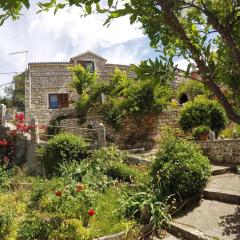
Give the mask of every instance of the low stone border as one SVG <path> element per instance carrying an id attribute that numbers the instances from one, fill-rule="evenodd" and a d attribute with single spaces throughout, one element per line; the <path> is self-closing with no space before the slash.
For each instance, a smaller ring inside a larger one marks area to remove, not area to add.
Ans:
<path id="1" fill-rule="evenodd" d="M 152 163 L 152 161 L 140 158 L 141 157 L 131 156 L 133 155 L 128 155 L 127 158 L 128 161 L 133 164 L 140 164 L 151 165 Z"/>
<path id="2" fill-rule="evenodd" d="M 93 239 L 94 240 L 122 240 L 123 238 L 126 234 L 125 230 L 124 232 L 123 230 L 122 232 L 115 234 L 105 236 Z"/>
<path id="3" fill-rule="evenodd" d="M 179 236 L 179 235 L 184 238 L 194 240 L 213 240 L 214 238 L 215 237 L 209 236 L 205 234 L 201 231 L 196 228 L 192 227 L 192 226 L 176 222 L 172 222 L 170 227 L 168 231 L 171 233 L 175 236 Z"/>

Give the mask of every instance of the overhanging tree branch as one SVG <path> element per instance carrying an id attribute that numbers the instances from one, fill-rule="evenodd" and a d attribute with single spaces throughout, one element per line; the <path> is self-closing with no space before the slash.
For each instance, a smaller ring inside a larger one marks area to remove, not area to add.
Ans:
<path id="1" fill-rule="evenodd" d="M 173 1 L 163 0 L 157 0 L 158 5 L 160 6 L 164 14 L 165 20 L 172 29 L 184 43 L 185 43 L 192 54 L 192 58 L 196 63 L 201 73 L 202 81 L 216 96 L 221 104 L 222 104 L 226 111 L 227 115 L 232 121 L 240 123 L 240 116 L 236 114 L 232 106 L 226 98 L 225 96 L 219 87 L 214 81 L 209 73 L 210 72 L 208 67 L 201 57 L 201 52 L 193 45 L 191 41 L 188 37 L 185 31 L 179 21 L 177 16 L 174 14 L 173 9 L 174 5 Z"/>

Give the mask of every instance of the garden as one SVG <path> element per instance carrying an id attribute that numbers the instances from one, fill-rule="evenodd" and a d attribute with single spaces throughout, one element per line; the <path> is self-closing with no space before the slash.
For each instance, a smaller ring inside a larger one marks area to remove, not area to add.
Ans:
<path id="1" fill-rule="evenodd" d="M 151 165 L 137 164 L 130 161 L 127 155 L 127 151 L 119 150 L 117 146 L 109 143 L 107 147 L 92 150 L 88 139 L 65 132 L 57 132 L 45 143 L 38 146 L 35 154 L 42 167 L 42 173 L 38 176 L 29 176 L 14 158 L 17 148 L 17 141 L 33 131 L 37 127 L 26 121 L 23 114 L 16 114 L 14 123 L 16 129 L 8 131 L 8 137 L 1 140 L 0 195 L 0 238 L 15 240 L 86 240 L 121 233 L 121 239 L 149 239 L 153 236 L 164 237 L 172 219 L 179 215 L 192 199 L 199 200 L 200 193 L 206 185 L 211 174 L 211 167 L 208 159 L 193 140 L 202 140 L 201 135 L 213 131 L 217 138 L 221 135 L 227 125 L 227 118 L 223 109 L 219 104 L 202 85 L 196 85 L 191 80 L 180 86 L 175 95 L 179 98 L 183 92 L 191 95 L 191 101 L 185 103 L 181 110 L 179 125 L 186 135 L 180 137 L 175 129 L 170 129 L 158 142 L 157 151 Z M 116 69 L 112 79 L 109 83 L 98 83 L 96 73 L 90 73 L 80 66 L 76 66 L 71 69 L 74 73 L 72 85 L 77 91 L 81 98 L 76 107 L 79 112 L 87 114 L 93 107 L 101 106 L 100 110 L 105 115 L 105 120 L 115 128 L 120 129 L 122 117 L 127 115 L 140 116 L 154 111 L 159 112 L 168 107 L 174 107 L 169 100 L 173 93 L 166 81 L 163 88 L 146 78 L 142 78 L 139 74 L 139 80 L 129 80 L 125 73 Z M 106 95 L 106 101 L 102 106 L 98 102 L 98 97 L 103 91 Z M 135 67 L 137 73 L 141 70 Z"/>
<path id="2" fill-rule="evenodd" d="M 69 133 L 60 133 L 49 140 L 48 144 L 37 149 L 38 158 L 42 161 L 44 168 L 44 176 L 32 177 L 26 175 L 23 169 L 10 164 L 11 160 L 2 162 L 0 177 L 0 233 L 1 239 L 31 240 L 36 239 L 56 239 L 60 240 L 73 239 L 92 239 L 102 236 L 123 232 L 122 239 L 136 239 L 140 237 L 146 239 L 153 235 L 163 235 L 172 218 L 181 208 L 182 203 L 191 196 L 197 194 L 205 185 L 210 174 L 210 167 L 208 159 L 203 156 L 197 145 L 172 137 L 165 139 L 154 163 L 151 167 L 131 164 L 126 157 L 126 153 L 118 149 L 113 145 L 103 149 L 90 150 L 86 140 Z M 6 148 L 7 144 L 2 144 L 2 148 Z"/>

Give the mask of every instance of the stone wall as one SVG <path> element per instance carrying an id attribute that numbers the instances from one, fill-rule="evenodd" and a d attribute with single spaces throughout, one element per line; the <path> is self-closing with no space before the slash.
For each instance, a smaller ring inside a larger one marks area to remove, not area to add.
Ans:
<path id="1" fill-rule="evenodd" d="M 97 128 L 96 130 L 97 123 L 86 128 L 85 127 L 80 125 L 79 120 L 80 119 L 75 118 L 73 119 L 64 119 L 60 121 L 60 131 L 66 131 L 92 140 L 97 142 L 98 141 L 98 137 Z"/>
<path id="2" fill-rule="evenodd" d="M 175 129 L 179 128 L 178 120 L 179 118 L 179 110 L 167 110 L 160 113 L 152 113 L 146 114 L 139 118 L 134 118 L 132 117 L 128 118 L 124 121 L 120 132 L 115 134 L 119 137 L 115 140 L 121 148 L 139 148 L 143 147 L 146 149 L 151 149 L 155 147 L 162 135 L 163 131 L 168 127 Z"/>
<path id="3" fill-rule="evenodd" d="M 162 132 L 166 126 L 173 128 L 179 128 L 178 122 L 179 110 L 173 110 L 169 111 L 164 111 L 160 113 L 149 113 L 135 118 L 130 116 L 126 117 L 123 122 L 119 130 L 116 130 L 110 126 L 103 122 L 103 116 L 92 117 L 88 117 L 83 125 L 79 125 L 79 119 L 65 119 L 60 122 L 61 129 L 70 132 L 80 135 L 86 134 L 87 137 L 95 139 L 93 133 L 87 131 L 84 133 L 81 128 L 83 127 L 88 128 L 95 128 L 100 123 L 104 123 L 106 130 L 106 137 L 109 143 L 111 142 L 117 144 L 121 149 L 140 148 L 151 149 L 155 147 L 159 138 L 161 137 Z"/>
<path id="4" fill-rule="evenodd" d="M 211 161 L 218 163 L 236 163 L 240 164 L 240 139 L 223 139 L 225 140 L 220 139 L 222 140 L 205 141 L 201 142 L 199 141 L 198 143 L 201 147 L 205 155 L 207 155 Z"/>

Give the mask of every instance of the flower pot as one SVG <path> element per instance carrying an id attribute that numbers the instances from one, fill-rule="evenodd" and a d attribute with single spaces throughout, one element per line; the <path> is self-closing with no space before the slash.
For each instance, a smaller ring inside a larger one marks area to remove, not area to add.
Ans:
<path id="1" fill-rule="evenodd" d="M 207 141 L 208 139 L 208 133 L 204 133 L 200 135 L 199 138 L 200 141 Z"/>

